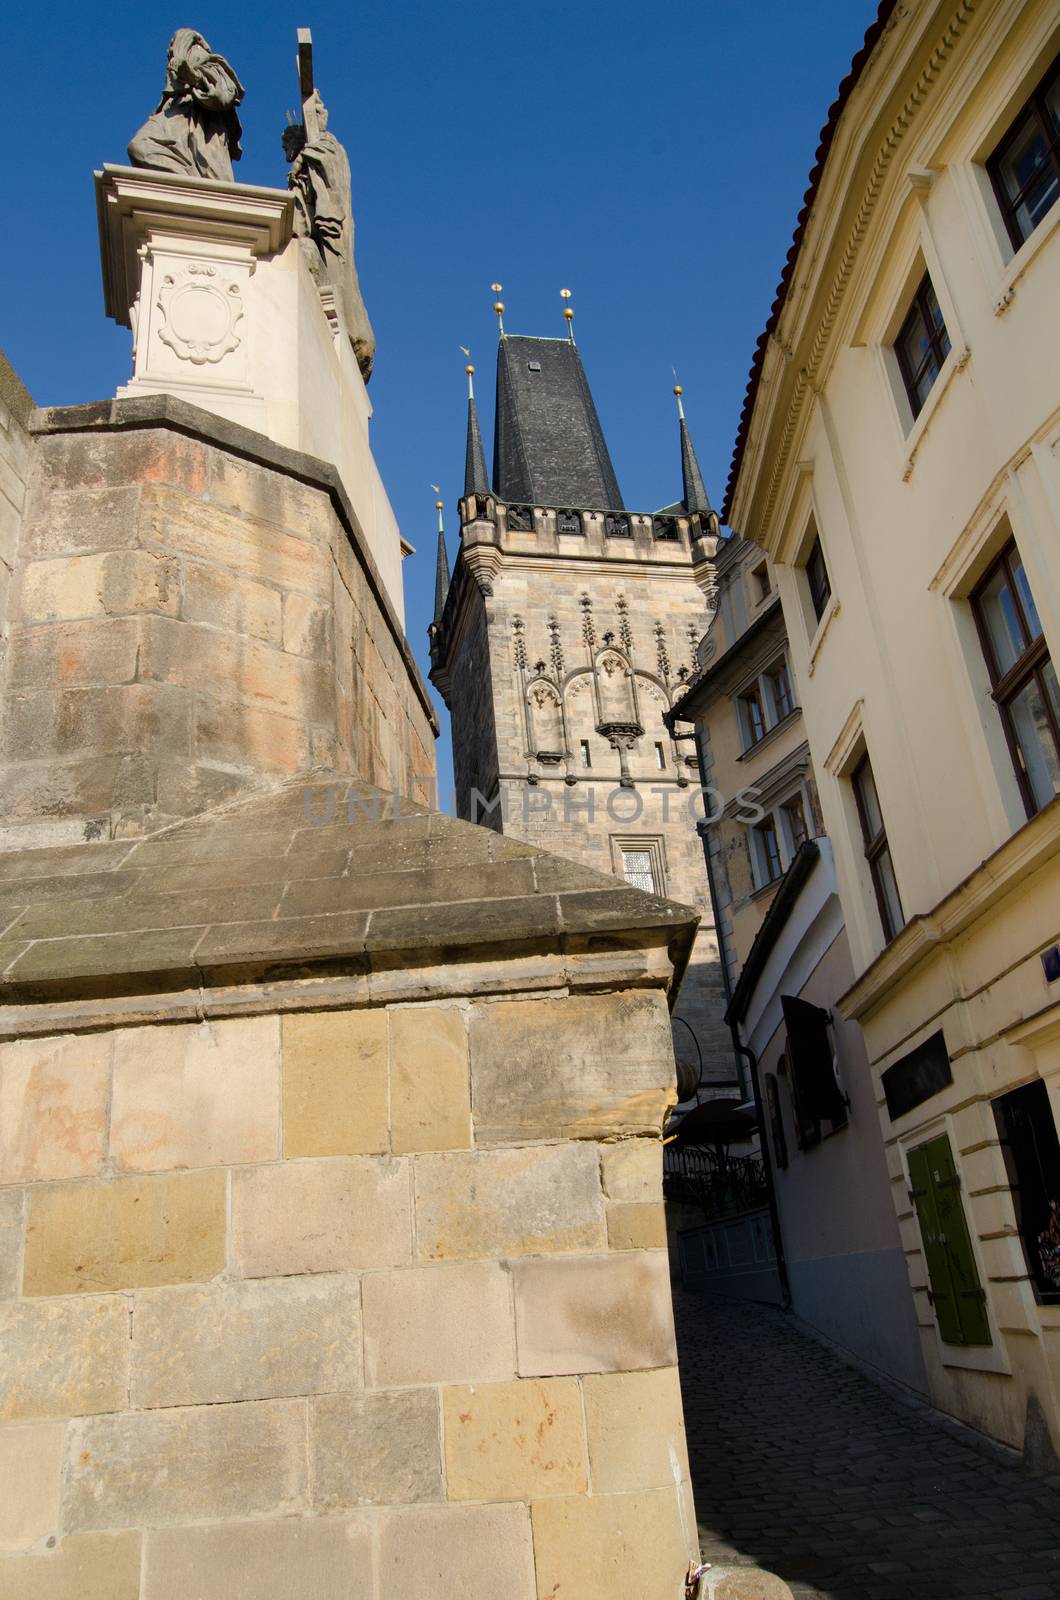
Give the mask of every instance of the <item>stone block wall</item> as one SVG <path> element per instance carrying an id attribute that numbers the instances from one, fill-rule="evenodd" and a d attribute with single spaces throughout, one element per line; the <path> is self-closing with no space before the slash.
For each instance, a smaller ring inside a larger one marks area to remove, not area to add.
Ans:
<path id="1" fill-rule="evenodd" d="M 4 356 L 0 352 L 0 648 L 6 646 L 7 633 L 6 624 L 10 584 L 17 557 L 20 530 L 29 470 L 30 441 L 26 431 L 26 423 L 33 409 L 33 401 Z"/>
<path id="2" fill-rule="evenodd" d="M 29 494 L 7 620 L 11 636 L 3 676 L 0 795 L 8 827 L 48 818 L 53 839 L 58 821 L 97 832 L 139 833 L 314 767 L 339 767 L 372 784 L 427 801 L 434 769 L 432 713 L 404 641 L 332 482 L 333 470 L 164 396 L 34 416 Z"/>
<path id="3" fill-rule="evenodd" d="M 257 1600 L 403 1600 L 452 1591 L 465 1600 L 613 1599 L 674 1600 L 695 1542 L 667 1275 L 658 1130 L 674 1072 L 664 994 L 639 990 L 251 1015 L 15 1039 L 0 1045 L 0 1479 L 0 1592 L 9 1600 L 217 1600 L 251 1592 Z"/>

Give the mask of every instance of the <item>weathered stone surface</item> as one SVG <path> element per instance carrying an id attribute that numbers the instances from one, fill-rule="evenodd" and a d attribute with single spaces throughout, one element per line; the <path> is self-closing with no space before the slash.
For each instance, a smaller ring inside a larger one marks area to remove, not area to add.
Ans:
<path id="1" fill-rule="evenodd" d="M 666 1220 L 662 1200 L 651 1204 L 631 1203 L 614 1203 L 607 1206 L 607 1234 L 610 1247 L 617 1250 L 665 1248 L 667 1243 Z"/>
<path id="2" fill-rule="evenodd" d="M 219 1273 L 225 1262 L 225 1174 L 219 1170 L 192 1173 L 50 1187 L 32 1193 L 26 1229 L 24 1289 L 25 1295 L 58 1295 L 207 1280 Z"/>
<path id="3" fill-rule="evenodd" d="M 614 1493 L 668 1487 L 689 1478 L 681 1391 L 676 1368 L 666 1367 L 650 1371 L 615 1373 L 585 1377 L 583 1388 L 593 1492 Z"/>
<path id="4" fill-rule="evenodd" d="M 202 560 L 213 567 L 226 567 L 241 576 L 326 599 L 328 576 L 327 551 L 279 526 L 270 526 L 165 487 L 147 487 L 141 499 L 141 536 L 144 542 Z"/>
<path id="5" fill-rule="evenodd" d="M 632 1252 L 601 1257 L 517 1262 L 513 1267 L 519 1371 L 523 1376 L 635 1370 L 675 1365 L 676 1357 L 667 1258 L 663 1252 Z"/>
<path id="6" fill-rule="evenodd" d="M 190 621 L 200 622 L 235 633 L 247 635 L 276 645 L 281 642 L 283 630 L 281 591 L 242 576 L 194 562 L 185 564 L 182 615 Z"/>
<path id="7" fill-rule="evenodd" d="M 197 695 L 192 710 L 194 751 L 200 759 L 292 775 L 311 763 L 311 730 L 303 720 L 229 698 L 223 694 Z M 216 686 L 223 691 L 224 684 Z"/>
<path id="8" fill-rule="evenodd" d="M 81 552 L 124 549 L 134 543 L 140 492 L 138 488 L 115 484 L 100 488 L 51 489 L 41 508 L 44 513 L 27 519 L 24 529 L 25 550 L 29 558 L 37 559 L 72 555 Z"/>
<path id="9" fill-rule="evenodd" d="M 471 1144 L 470 1076 L 465 1013 L 458 1007 L 418 1007 L 394 1010 L 390 1015 L 391 1045 L 391 1137 L 394 1153 L 467 1149 Z"/>
<path id="10" fill-rule="evenodd" d="M 141 1291 L 135 1298 L 132 1323 L 132 1405 L 142 1408 L 202 1404 L 310 1394 L 359 1386 L 361 1379 L 361 1335 L 359 1289 L 356 1280 L 309 1277 Z"/>
<path id="11" fill-rule="evenodd" d="M 231 635 L 201 625 L 151 614 L 139 620 L 141 638 L 136 670 L 141 679 L 195 688 L 205 683 L 224 683 L 227 696 L 262 706 L 288 716 L 301 716 L 311 720 L 329 720 L 332 686 L 322 665 L 285 653 L 257 639 Z"/>
<path id="12" fill-rule="evenodd" d="M 634 1138 L 601 1145 L 601 1170 L 604 1191 L 609 1200 L 626 1203 L 649 1203 L 659 1201 L 662 1191 L 662 1144 L 660 1139 Z"/>
<path id="13" fill-rule="evenodd" d="M 724 1568 L 720 1567 L 709 1573 L 708 1590 L 709 1600 L 791 1600 L 792 1592 L 788 1585 L 776 1575 L 758 1568 L 736 1567 Z"/>
<path id="14" fill-rule="evenodd" d="M 126 1404 L 128 1391 L 129 1343 L 129 1316 L 126 1304 L 115 1296 L 43 1302 L 10 1301 L 0 1306 L 0 1349 L 3 1353 L 3 1385 L 0 1391 L 0 1419 L 59 1418 L 118 1410 Z"/>
<path id="15" fill-rule="evenodd" d="M 290 1519 L 153 1530 L 147 1534 L 146 1580 L 142 1600 L 234 1600 L 246 1596 L 258 1600 L 371 1600 L 373 1594 L 371 1526 L 367 1520 Z"/>
<path id="16" fill-rule="evenodd" d="M 292 1513 L 304 1508 L 306 1490 L 305 1401 L 285 1400 L 155 1411 L 77 1420 L 68 1425 L 62 1523 L 69 1532 Z"/>
<path id="17" fill-rule="evenodd" d="M 587 1489 L 581 1397 L 575 1379 L 531 1380 L 457 1387 L 443 1390 L 447 1486 L 450 1499 L 485 1501 L 583 1493 Z"/>
<path id="18" fill-rule="evenodd" d="M 423 1596 L 450 1595 L 463 1600 L 497 1600 L 499 1584 L 505 1600 L 534 1600 L 548 1591 L 535 1589 L 533 1552 L 527 1507 L 517 1504 L 482 1506 L 417 1507 L 387 1512 L 381 1519 L 379 1594 L 389 1600 L 423 1600 Z"/>
<path id="19" fill-rule="evenodd" d="M 235 1260 L 244 1277 L 276 1276 L 297 1273 L 342 1271 L 399 1265 L 411 1258 L 411 1209 L 407 1163 L 382 1157 L 344 1160 L 301 1161 L 237 1172 L 233 1176 L 232 1211 Z"/>
<path id="20" fill-rule="evenodd" d="M 81 685 L 110 685 L 133 682 L 136 676 L 142 618 L 106 618 L 42 626 L 20 630 L 12 637 L 7 668 L 9 687 L 34 689 L 53 684 L 69 688 Z"/>
<path id="21" fill-rule="evenodd" d="M 25 1199 L 23 1191 L 16 1189 L 0 1190 L 0 1299 L 5 1299 L 18 1292 L 21 1274 Z"/>
<path id="22" fill-rule="evenodd" d="M 0 1559 L 0 1592 L 6 1600 L 139 1600 L 140 1590 L 142 1536 L 138 1531 L 117 1534 L 89 1534 L 64 1538 L 55 1550 Z"/>
<path id="23" fill-rule="evenodd" d="M 424 1156 L 416 1161 L 414 1170 L 417 1252 L 420 1259 L 435 1260 L 475 1257 L 492 1257 L 602 1248 L 606 1238 L 597 1153 L 591 1142 Z"/>
<path id="24" fill-rule="evenodd" d="M 276 1017 L 262 1016 L 188 1025 L 180 1024 L 122 1030 L 115 1035 L 111 1152 L 119 1168 L 129 1171 L 166 1170 L 274 1160 L 279 1152 L 279 1025 Z"/>
<path id="25" fill-rule="evenodd" d="M 296 654 L 321 658 L 326 655 L 329 644 L 329 612 L 327 607 L 316 602 L 303 595 L 292 593 L 284 596 L 282 623 L 283 649 Z"/>
<path id="26" fill-rule="evenodd" d="M 387 1014 L 383 1010 L 360 1010 L 289 1014 L 282 1019 L 283 1079 L 283 1141 L 285 1157 L 373 1154 L 386 1151 L 388 1142 Z"/>
<path id="27" fill-rule="evenodd" d="M 472 1009 L 470 1031 L 473 1102 L 477 1143 L 504 1143 L 527 1139 L 599 1137 L 640 1128 L 658 1132 L 674 1078 L 670 1023 L 664 996 L 655 992 L 636 991 L 622 995 L 609 994 L 475 1004 Z"/>
<path id="28" fill-rule="evenodd" d="M 311 1473 L 313 1503 L 319 1510 L 330 1511 L 366 1505 L 381 1505 L 436 1501 L 445 1499 L 441 1468 L 441 1442 L 438 1394 L 434 1388 L 402 1389 L 365 1394 L 334 1393 L 313 1400 L 310 1405 Z"/>
<path id="29" fill-rule="evenodd" d="M 48 622 L 100 616 L 119 616 L 144 611 L 157 611 L 176 616 L 181 602 L 179 563 L 173 559 L 142 550 L 65 557 L 29 563 L 23 576 L 22 609 L 27 622 Z"/>
<path id="30" fill-rule="evenodd" d="M 105 1153 L 111 1050 L 111 1038 L 100 1033 L 14 1041 L 0 1045 L 0 1183 L 94 1176 Z"/>
<path id="31" fill-rule="evenodd" d="M 446 1382 L 472 1382 L 512 1378 L 515 1373 L 515 1344 L 508 1275 L 499 1265 L 485 1261 L 370 1274 L 362 1280 L 366 1382 L 371 1387 Z"/>
<path id="32" fill-rule="evenodd" d="M 568 1594 L 578 1600 L 612 1600 L 623 1592 L 640 1600 L 672 1600 L 681 1593 L 682 1582 L 692 1551 L 688 1531 L 683 1530 L 676 1493 L 673 1489 L 626 1495 L 600 1495 L 542 1499 L 532 1505 L 533 1535 L 539 1597 Z"/>
<path id="33" fill-rule="evenodd" d="M 57 1422 L 18 1425 L 0 1428 L 0 1546 L 0 1550 L 9 1551 L 29 1548 L 38 1541 L 57 1532 L 63 1443 L 63 1425 Z"/>

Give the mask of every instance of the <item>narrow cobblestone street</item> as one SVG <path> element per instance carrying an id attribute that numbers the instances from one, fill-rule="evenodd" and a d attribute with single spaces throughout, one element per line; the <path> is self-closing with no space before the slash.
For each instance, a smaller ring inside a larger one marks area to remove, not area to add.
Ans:
<path id="1" fill-rule="evenodd" d="M 906 1404 L 845 1363 L 779 1310 L 715 1297 L 677 1294 L 675 1301 L 685 1413 L 704 1560 L 755 1563 L 782 1576 L 799 1600 L 1057 1600 L 1060 1595 L 1060 1480 L 1045 1481 L 941 1426 L 934 1412 Z"/>

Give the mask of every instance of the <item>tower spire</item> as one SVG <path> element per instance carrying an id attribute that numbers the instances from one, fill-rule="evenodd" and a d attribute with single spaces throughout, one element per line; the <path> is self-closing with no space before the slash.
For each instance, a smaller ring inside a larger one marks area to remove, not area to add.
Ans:
<path id="1" fill-rule="evenodd" d="M 714 515 L 684 413 L 682 387 L 678 382 L 673 390 L 677 403 L 679 422 L 684 505 L 689 513 L 699 513 L 704 520 L 715 517 Z"/>
<path id="2" fill-rule="evenodd" d="M 464 496 L 474 495 L 482 498 L 491 493 L 473 387 L 474 365 L 469 361 L 465 368 L 468 381 L 468 407 L 464 489 Z"/>
<path id="3" fill-rule="evenodd" d="M 438 516 L 438 544 L 436 570 L 435 597 L 433 623 L 437 624 L 441 621 L 450 585 L 450 572 L 444 530 L 443 501 L 439 497 L 435 503 Z M 436 492 L 439 492 L 437 486 L 432 485 Z"/>

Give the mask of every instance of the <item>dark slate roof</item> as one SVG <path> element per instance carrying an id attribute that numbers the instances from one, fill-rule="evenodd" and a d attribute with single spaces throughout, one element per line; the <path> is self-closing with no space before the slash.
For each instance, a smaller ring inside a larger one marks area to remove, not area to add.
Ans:
<path id="1" fill-rule="evenodd" d="M 665 937 L 678 977 L 686 964 L 698 919 L 693 911 L 480 826 L 404 803 L 396 818 L 391 796 L 337 774 L 317 772 L 264 795 L 222 807 L 143 839 L 26 850 L 0 855 L 0 1005 L 169 991 L 317 975 L 355 974 L 535 949 L 553 952 L 612 948 L 640 937 Z"/>
<path id="2" fill-rule="evenodd" d="M 490 492 L 490 487 L 475 398 L 470 393 L 468 403 L 467 436 L 464 484 L 464 495 L 487 496 Z"/>
<path id="3" fill-rule="evenodd" d="M 709 514 L 712 508 L 690 434 L 685 419 L 680 417 L 680 437 L 684 506 L 689 513 Z"/>
<path id="4" fill-rule="evenodd" d="M 623 509 L 621 494 L 577 347 L 570 340 L 507 335 L 501 338 L 498 351 L 493 483 L 497 496 L 504 501 L 580 509 Z"/>
<path id="5" fill-rule="evenodd" d="M 757 341 L 744 398 L 721 515 L 723 522 L 728 519 L 749 431 L 766 351 L 783 309 L 810 215 L 829 153 L 845 106 L 896 8 L 897 0 L 880 0 L 876 17 L 867 30 L 861 47 L 853 59 L 850 70 L 841 83 L 821 131 L 815 158 L 791 243 L 765 328 Z"/>
<path id="6" fill-rule="evenodd" d="M 433 620 L 436 624 L 441 621 L 450 585 L 450 572 L 444 530 L 440 525 L 438 533 L 438 543 L 436 563 L 436 578 Z"/>

